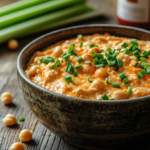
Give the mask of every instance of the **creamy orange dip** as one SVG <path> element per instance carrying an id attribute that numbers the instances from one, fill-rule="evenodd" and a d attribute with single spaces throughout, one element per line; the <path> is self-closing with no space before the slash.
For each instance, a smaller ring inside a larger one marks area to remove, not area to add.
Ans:
<path id="1" fill-rule="evenodd" d="M 83 98 L 93 100 L 116 100 L 136 98 L 146 96 L 150 94 L 150 52 L 150 43 L 148 42 L 122 37 L 111 36 L 110 34 L 106 33 L 103 35 L 97 34 L 84 36 L 80 35 L 76 38 L 74 38 L 62 41 L 51 46 L 42 51 L 38 51 L 34 54 L 29 63 L 25 72 L 29 79 L 30 79 L 37 84 L 49 90 L 53 91 L 57 93 L 79 98 Z"/>

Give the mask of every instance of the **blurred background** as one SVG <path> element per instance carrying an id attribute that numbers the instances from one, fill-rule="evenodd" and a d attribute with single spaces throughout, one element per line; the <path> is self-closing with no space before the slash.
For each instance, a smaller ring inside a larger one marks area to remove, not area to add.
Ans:
<path id="1" fill-rule="evenodd" d="M 21 1 L 17 0 L 7 0 L 3 1 L 0 1 L 0 32 L 1 30 L 0 39 L 0 45 L 6 44 L 9 40 L 14 38 L 19 40 L 26 37 L 30 37 L 34 35 L 38 35 L 38 36 L 42 34 L 53 30 L 71 26 L 95 23 L 105 24 L 109 23 L 113 24 L 117 24 L 116 15 L 116 11 L 117 1 L 115 0 L 59 0 L 44 0 L 40 1 L 24 0 Z"/>
<path id="2" fill-rule="evenodd" d="M 5 44 L 12 39 L 18 39 L 18 40 L 35 35 L 40 35 L 47 32 L 66 27 L 85 24 L 118 24 L 130 26 L 138 27 L 146 29 L 150 29 L 150 1 L 148 0 L 88 0 L 19 0 L 6 0 L 4 1 L 0 1 L 0 45 Z"/>

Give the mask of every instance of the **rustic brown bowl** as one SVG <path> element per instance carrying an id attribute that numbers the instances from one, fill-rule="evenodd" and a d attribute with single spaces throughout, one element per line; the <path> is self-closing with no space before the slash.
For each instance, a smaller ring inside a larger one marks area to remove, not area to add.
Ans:
<path id="1" fill-rule="evenodd" d="M 49 33 L 38 38 L 27 45 L 21 52 L 18 58 L 17 64 L 19 85 L 25 100 L 31 110 L 39 121 L 54 133 L 68 142 L 77 146 L 88 148 L 99 148 L 110 149 L 128 146 L 136 143 L 137 141 L 147 137 L 150 135 L 150 96 L 147 96 L 135 99 L 124 100 L 106 101 L 102 101 L 82 99 L 67 96 L 59 94 L 53 92 L 43 88 L 36 84 L 26 77 L 24 71 L 31 57 L 35 51 L 38 51 L 43 49 L 50 45 L 62 40 L 77 36 L 77 34 L 81 34 L 85 35 L 88 34 L 109 32 L 110 34 L 118 36 L 122 36 L 136 38 L 142 40 L 150 40 L 150 33 L 149 31 L 136 28 L 116 25 L 83 25 L 59 30 Z"/>

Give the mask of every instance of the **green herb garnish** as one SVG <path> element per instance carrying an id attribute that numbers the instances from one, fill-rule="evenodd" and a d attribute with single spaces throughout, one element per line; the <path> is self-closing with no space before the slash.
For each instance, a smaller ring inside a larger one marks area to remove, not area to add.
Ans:
<path id="1" fill-rule="evenodd" d="M 64 76 L 65 82 L 72 82 L 73 80 L 73 76 L 71 75 L 66 75 L 68 76 Z"/>

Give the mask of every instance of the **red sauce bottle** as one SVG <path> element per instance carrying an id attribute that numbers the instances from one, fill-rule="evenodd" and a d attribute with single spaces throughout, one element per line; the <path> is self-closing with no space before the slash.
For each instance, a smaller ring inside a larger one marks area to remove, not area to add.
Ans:
<path id="1" fill-rule="evenodd" d="M 123 25 L 132 26 L 148 29 L 150 29 L 150 0 L 118 0 L 117 11 L 117 19 L 119 23 L 119 24 Z"/>

